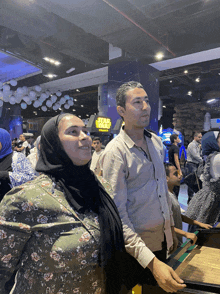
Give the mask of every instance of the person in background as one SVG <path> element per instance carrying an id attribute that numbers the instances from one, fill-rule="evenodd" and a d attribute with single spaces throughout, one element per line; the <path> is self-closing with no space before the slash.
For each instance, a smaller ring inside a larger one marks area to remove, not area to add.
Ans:
<path id="1" fill-rule="evenodd" d="M 34 143 L 34 149 L 33 147 L 30 151 L 30 153 L 27 157 L 27 158 L 30 162 L 32 166 L 33 170 L 34 170 L 36 175 L 39 175 L 39 173 L 35 170 L 37 162 L 39 158 L 40 154 L 40 140 L 41 136 L 38 136 L 35 142 Z"/>
<path id="2" fill-rule="evenodd" d="M 4 286 L 16 267 L 17 272 L 13 289 L 13 293 L 38 294 L 48 293 L 119 294 L 124 281 L 122 267 L 126 251 L 124 245 L 122 225 L 117 209 L 113 201 L 106 191 L 103 185 L 108 189 L 108 185 L 103 178 L 102 185 L 88 166 L 91 159 L 91 146 L 92 142 L 85 125 L 82 120 L 71 114 L 63 114 L 51 118 L 43 127 L 41 134 L 41 150 L 39 159 L 37 163 L 36 170 L 42 174 L 34 180 L 11 190 L 5 196 L 0 206 L 0 293 L 5 294 Z"/>
<path id="3" fill-rule="evenodd" d="M 192 225 L 196 225 L 201 228 L 208 229 L 212 228 L 212 226 L 208 224 L 205 224 L 195 220 L 189 218 L 183 214 L 181 214 L 181 210 L 180 205 L 176 197 L 173 193 L 173 188 L 180 185 L 181 177 L 178 172 L 178 171 L 174 165 L 170 163 L 165 163 L 165 168 L 168 187 L 169 194 L 171 198 L 172 204 L 173 215 L 175 227 L 174 229 L 177 235 L 179 242 L 178 246 L 180 247 L 183 244 L 182 237 L 185 237 L 192 240 L 194 245 L 197 241 L 197 237 L 194 233 L 186 232 L 182 230 L 182 222 L 188 223 L 188 224 Z"/>
<path id="4" fill-rule="evenodd" d="M 100 171 L 99 160 L 101 153 L 103 152 L 101 139 L 98 137 L 94 137 L 92 141 L 92 147 L 96 150 L 93 152 L 90 168 L 96 175 L 99 175 Z"/>
<path id="5" fill-rule="evenodd" d="M 5 129 L 0 128 L 0 202 L 4 195 L 12 188 L 34 179 L 35 175 L 30 163 L 27 159 L 23 154 L 12 150 L 12 144 L 11 140 L 10 135 Z"/>
<path id="6" fill-rule="evenodd" d="M 201 154 L 201 144 L 202 134 L 199 132 L 195 132 L 194 136 L 194 140 L 188 145 L 187 152 L 187 159 L 186 166 L 187 174 L 189 174 L 193 172 L 196 172 L 199 165 L 203 160 Z M 188 186 L 188 202 L 186 203 L 189 203 L 192 198 L 194 194 L 193 190 Z"/>
<path id="7" fill-rule="evenodd" d="M 186 216 L 195 220 L 212 225 L 212 226 L 218 222 L 220 215 L 220 151 L 220 131 L 208 131 L 202 138 L 202 150 L 203 154 L 206 158 L 204 167 L 202 175 L 202 188 L 194 195 L 189 204 L 186 212 Z M 193 232 L 198 228 L 195 226 L 189 226 L 189 231 Z"/>
<path id="8" fill-rule="evenodd" d="M 182 173 L 180 165 L 179 154 L 179 149 L 178 145 L 180 142 L 179 136 L 177 134 L 173 134 L 170 136 L 170 140 L 172 144 L 170 148 L 169 149 L 168 153 L 169 157 L 169 162 L 173 164 L 178 170 L 179 173 L 182 179 Z M 176 186 L 175 188 L 174 186 L 174 192 L 178 200 L 178 198 L 180 188 L 180 186 Z"/>
<path id="9" fill-rule="evenodd" d="M 19 141 L 21 142 L 20 147 L 15 147 L 14 149 L 15 151 L 23 153 L 26 157 L 27 156 L 30 154 L 30 145 L 26 139 L 27 138 L 23 135 L 25 134 L 21 134 L 19 137 Z"/>
<path id="10" fill-rule="evenodd" d="M 160 287 L 169 292 L 175 292 L 179 289 L 183 289 L 186 285 L 183 282 L 173 270 L 162 261 L 166 261 L 167 250 L 171 250 L 178 242 L 174 232 L 174 224 L 171 209 L 171 204 L 168 192 L 165 172 L 163 164 L 164 155 L 162 143 L 160 138 L 152 132 L 145 130 L 150 121 L 150 106 L 148 96 L 143 87 L 139 82 L 131 81 L 120 86 L 116 94 L 117 110 L 119 114 L 123 119 L 124 123 L 118 135 L 108 143 L 100 159 L 100 163 L 104 179 L 109 182 L 113 191 L 112 196 L 118 208 L 123 224 L 124 237 L 127 251 L 131 256 L 133 256 L 144 269 L 145 275 L 139 283 L 144 283 L 142 293 L 149 293 L 145 284 L 152 284 L 155 278 Z"/>

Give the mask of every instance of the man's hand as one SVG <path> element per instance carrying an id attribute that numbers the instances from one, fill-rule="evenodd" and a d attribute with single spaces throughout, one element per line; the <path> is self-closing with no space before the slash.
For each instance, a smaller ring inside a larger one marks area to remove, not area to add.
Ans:
<path id="1" fill-rule="evenodd" d="M 179 278 L 179 276 L 175 273 L 173 269 L 164 263 L 159 260 L 155 257 L 154 257 L 152 261 L 149 263 L 148 267 L 151 271 L 158 284 L 161 288 L 167 292 L 171 292 L 172 293 L 182 289 L 186 287 L 183 280 Z"/>
<path id="2" fill-rule="evenodd" d="M 196 245 L 195 244 L 197 240 L 197 236 L 193 233 L 191 233 L 187 232 L 186 234 L 186 238 L 189 239 L 191 239 L 193 241 L 192 245 Z"/>
<path id="3" fill-rule="evenodd" d="M 199 222 L 198 221 L 198 225 L 202 228 L 206 229 L 210 229 L 213 227 L 211 225 Z"/>
<path id="4" fill-rule="evenodd" d="M 171 229 L 173 240 L 173 244 L 169 250 L 169 252 L 167 253 L 172 254 L 172 252 L 174 252 L 178 247 L 178 243 L 179 243 L 178 239 L 174 230 L 174 228 L 172 225 Z"/>

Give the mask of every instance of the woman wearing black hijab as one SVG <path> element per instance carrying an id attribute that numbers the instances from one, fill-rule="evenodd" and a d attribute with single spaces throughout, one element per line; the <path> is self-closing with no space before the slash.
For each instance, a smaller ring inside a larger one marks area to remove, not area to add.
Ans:
<path id="1" fill-rule="evenodd" d="M 83 121 L 71 114 L 63 114 L 50 119 L 43 127 L 41 135 L 41 153 L 35 170 L 42 173 L 36 180 L 11 190 L 4 198 L 0 208 L 1 221 L 0 234 L 0 289 L 3 294 L 4 284 L 10 277 L 12 271 L 18 267 L 14 288 L 11 293 L 16 294 L 20 293 L 31 294 L 54 293 L 58 294 L 77 293 L 103 293 L 114 294 L 119 293 L 123 282 L 127 279 L 130 283 L 130 287 L 136 285 L 131 282 L 129 275 L 130 271 L 135 271 L 134 265 L 130 264 L 125 253 L 121 222 L 115 204 L 95 176 L 90 170 L 88 164 L 91 158 L 91 139 L 88 135 Z M 133 267 L 129 269 L 129 265 Z"/>

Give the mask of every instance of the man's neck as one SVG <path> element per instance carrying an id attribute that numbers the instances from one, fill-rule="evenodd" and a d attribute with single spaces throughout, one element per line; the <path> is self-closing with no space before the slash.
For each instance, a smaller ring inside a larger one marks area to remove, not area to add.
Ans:
<path id="1" fill-rule="evenodd" d="M 124 130 L 131 139 L 136 143 L 143 141 L 145 139 L 144 136 L 144 128 L 133 128 L 129 127 L 131 128 L 125 126 L 124 129 Z"/>
<path id="2" fill-rule="evenodd" d="M 176 142 L 174 142 L 173 145 L 177 146 L 179 144 Z"/>
<path id="3" fill-rule="evenodd" d="M 172 193 L 173 193 L 173 190 L 174 186 L 170 186 L 168 183 L 168 191 Z"/>

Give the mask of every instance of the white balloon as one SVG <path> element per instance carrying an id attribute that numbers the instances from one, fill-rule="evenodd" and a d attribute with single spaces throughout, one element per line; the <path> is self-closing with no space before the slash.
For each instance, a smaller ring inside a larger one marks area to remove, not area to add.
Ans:
<path id="1" fill-rule="evenodd" d="M 4 106 L 3 105 L 3 100 L 0 99 L 0 107 Z"/>
<path id="2" fill-rule="evenodd" d="M 62 94 L 61 91 L 57 91 L 56 94 L 58 97 L 61 97 Z"/>
<path id="3" fill-rule="evenodd" d="M 35 98 L 36 96 L 36 92 L 32 91 L 30 91 L 29 95 L 31 98 Z"/>
<path id="4" fill-rule="evenodd" d="M 24 109 L 28 108 L 27 107 L 27 104 L 23 102 L 21 104 L 21 108 Z"/>
<path id="5" fill-rule="evenodd" d="M 69 95 L 65 95 L 64 98 L 67 100 L 70 98 Z"/>
<path id="6" fill-rule="evenodd" d="M 3 85 L 3 91 L 5 92 L 9 92 L 10 91 L 10 87 L 7 83 L 6 85 Z"/>
<path id="7" fill-rule="evenodd" d="M 48 97 L 51 93 L 49 90 L 46 90 L 45 92 Z"/>
<path id="8" fill-rule="evenodd" d="M 52 101 L 51 100 L 47 100 L 46 102 L 46 106 L 50 108 L 52 105 Z"/>
<path id="9" fill-rule="evenodd" d="M 0 81 L 0 89 L 2 89 L 3 85 L 2 81 L 1 83 Z"/>
<path id="10" fill-rule="evenodd" d="M 15 80 L 11 80 L 10 83 L 12 86 L 17 86 L 17 81 Z"/>
<path id="11" fill-rule="evenodd" d="M 26 103 L 30 101 L 30 97 L 28 96 L 24 96 L 23 99 Z"/>
<path id="12" fill-rule="evenodd" d="M 28 93 L 28 88 L 25 86 L 22 87 L 23 91 L 23 95 L 27 95 Z"/>
<path id="13" fill-rule="evenodd" d="M 55 104 L 57 108 L 60 108 L 61 106 L 62 105 L 58 102 Z"/>
<path id="14" fill-rule="evenodd" d="M 47 111 L 47 107 L 45 106 L 43 106 L 41 107 L 42 111 L 46 112 Z"/>
<path id="15" fill-rule="evenodd" d="M 41 98 L 44 100 L 48 98 L 46 93 L 42 93 L 40 97 Z"/>
<path id="16" fill-rule="evenodd" d="M 54 106 L 53 104 L 53 108 L 52 106 L 53 110 L 57 110 L 58 109 L 55 104 Z"/>
<path id="17" fill-rule="evenodd" d="M 68 104 L 64 104 L 64 108 L 67 109 L 71 108 L 70 107 L 70 105 Z"/>
<path id="18" fill-rule="evenodd" d="M 35 87 L 35 91 L 40 92 L 41 92 L 42 88 L 38 85 L 36 86 Z"/>
<path id="19" fill-rule="evenodd" d="M 64 97 L 62 97 L 59 102 L 61 105 L 65 104 L 66 100 Z"/>
<path id="20" fill-rule="evenodd" d="M 41 104 L 39 100 L 36 100 L 33 104 L 34 107 L 37 108 L 40 106 L 41 106 Z"/>
<path id="21" fill-rule="evenodd" d="M 21 102 L 22 98 L 22 97 L 15 96 L 15 102 L 19 104 Z"/>
<path id="22" fill-rule="evenodd" d="M 0 91 L 0 98 L 3 97 L 3 91 Z"/>
<path id="23" fill-rule="evenodd" d="M 74 104 L 75 103 L 71 100 L 69 100 L 66 102 L 70 105 L 68 106 L 73 106 Z"/>
<path id="24" fill-rule="evenodd" d="M 3 95 L 3 101 L 5 102 L 9 102 L 9 96 L 4 94 Z"/>
<path id="25" fill-rule="evenodd" d="M 20 95 L 24 94 L 24 92 L 23 88 L 19 87 L 17 89 L 17 94 L 21 94 Z"/>
<path id="26" fill-rule="evenodd" d="M 12 95 L 9 99 L 10 104 L 14 105 L 16 102 L 16 98 L 13 96 Z"/>
<path id="27" fill-rule="evenodd" d="M 28 104 L 26 105 L 31 105 L 32 102 L 30 98 L 26 103 Z"/>
<path id="28" fill-rule="evenodd" d="M 54 104 L 57 100 L 57 96 L 56 95 L 52 95 L 51 98 L 51 100 Z"/>

